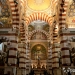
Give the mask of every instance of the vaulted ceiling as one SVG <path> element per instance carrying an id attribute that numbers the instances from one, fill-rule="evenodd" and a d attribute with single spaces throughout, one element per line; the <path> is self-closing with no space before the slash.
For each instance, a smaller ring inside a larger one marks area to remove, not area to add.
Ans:
<path id="1" fill-rule="evenodd" d="M 29 25 L 32 21 L 37 20 L 41 20 L 46 22 L 50 25 L 52 25 L 55 19 L 58 23 L 59 21 L 59 14 L 61 14 L 60 11 L 62 11 L 58 9 L 62 8 L 60 6 L 63 0 L 38 0 L 40 1 L 36 0 L 17 0 L 20 4 L 19 3 L 19 7 L 21 7 L 21 11 L 23 12 L 24 16 L 23 18 L 25 19 L 27 25 Z M 74 21 L 75 16 L 73 15 L 74 13 L 74 9 L 72 10 L 70 9 L 74 8 L 74 0 L 70 0 L 69 2 L 69 0 L 65 0 L 64 10 L 65 10 L 67 11 L 62 14 L 66 14 L 66 20 L 65 20 L 67 25 L 68 25 L 69 28 L 75 27 L 74 25 L 75 21 L 74 23 L 75 19 Z M 74 16 L 69 16 L 69 14 L 72 15 Z M 20 16 L 21 18 L 21 15 Z"/>
<path id="2" fill-rule="evenodd" d="M 23 13 L 24 17 L 23 17 L 26 21 L 26 24 L 29 25 L 32 21 L 37 20 L 42 20 L 48 22 L 49 24 L 53 24 L 52 23 L 54 20 L 53 14 L 54 15 L 58 14 L 56 12 L 58 11 L 57 7 L 58 3 L 58 0 L 38 0 L 40 1 L 36 0 L 19 0 L 20 5 L 19 3 L 20 6 L 19 7 L 21 8 L 20 12 L 23 12 L 21 13 L 20 16 L 21 19 L 22 15 L 22 13 Z"/>
<path id="3" fill-rule="evenodd" d="M 61 8 L 60 5 L 62 0 L 38 0 L 40 1 L 36 0 L 9 0 L 10 1 L 5 0 L 1 0 L 1 2 L 6 1 L 7 1 L 7 3 L 9 6 L 9 10 L 7 11 L 10 11 L 10 15 L 11 17 L 8 18 L 9 21 L 7 22 L 11 23 L 12 21 L 13 28 L 15 28 L 21 23 L 21 19 L 24 19 L 26 23 L 26 25 L 28 25 L 32 22 L 36 20 L 41 20 L 46 22 L 50 25 L 52 25 L 55 19 L 58 23 L 59 21 L 59 14 L 61 14 L 59 8 Z M 75 19 L 74 13 L 75 9 L 74 11 L 74 4 L 73 0 L 68 1 L 70 0 L 65 0 L 65 4 L 64 9 L 65 10 L 67 11 L 63 13 L 64 17 L 66 13 L 66 20 L 65 20 L 67 25 L 68 25 L 69 28 L 73 27 L 74 29 L 75 26 L 74 25 L 75 21 L 74 17 Z M 6 19 L 7 18 L 3 17 L 2 20 Z M 0 3 L 0 6 L 4 5 Z M 0 13 L 1 11 L 0 15 L 2 13 L 0 8 Z M 9 13 L 6 13 L 6 15 L 9 14 Z M 2 11 L 4 11 L 3 8 Z M 16 1 L 17 3 L 14 2 Z M 4 8 L 6 9 L 5 6 Z"/>

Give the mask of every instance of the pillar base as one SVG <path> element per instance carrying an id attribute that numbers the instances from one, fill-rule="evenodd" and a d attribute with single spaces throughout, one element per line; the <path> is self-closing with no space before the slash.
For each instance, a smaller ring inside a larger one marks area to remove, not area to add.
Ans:
<path id="1" fill-rule="evenodd" d="M 21 73 L 21 69 L 17 68 L 17 75 L 23 75 Z"/>
<path id="2" fill-rule="evenodd" d="M 60 68 L 53 68 L 52 71 L 53 71 L 53 75 L 62 75 L 61 70 Z"/>
<path id="3" fill-rule="evenodd" d="M 50 69 L 49 68 L 48 73 L 52 75 L 52 69 Z"/>
<path id="4" fill-rule="evenodd" d="M 12 75 L 13 71 L 13 68 L 8 66 L 4 68 L 4 74 L 8 74 L 9 71 Z"/>
<path id="5" fill-rule="evenodd" d="M 26 69 L 26 75 L 30 74 L 29 73 L 29 69 Z"/>

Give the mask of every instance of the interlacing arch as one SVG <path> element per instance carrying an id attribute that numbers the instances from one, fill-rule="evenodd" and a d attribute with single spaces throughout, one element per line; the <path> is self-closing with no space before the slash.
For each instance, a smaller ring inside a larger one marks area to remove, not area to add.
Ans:
<path id="1" fill-rule="evenodd" d="M 39 31 L 41 30 L 34 30 L 34 32 L 33 30 L 29 36 L 29 40 L 30 40 L 33 34 L 38 32 L 42 33 L 46 35 L 46 36 L 48 40 L 49 36 L 47 32 L 43 30 Z"/>
<path id="2" fill-rule="evenodd" d="M 32 21 L 37 20 L 41 20 L 46 22 L 50 25 L 51 25 L 53 21 L 53 17 L 48 15 L 49 14 L 47 14 L 40 12 L 35 12 L 37 13 L 32 13 L 32 14 L 26 17 L 26 25 L 29 25 Z"/>

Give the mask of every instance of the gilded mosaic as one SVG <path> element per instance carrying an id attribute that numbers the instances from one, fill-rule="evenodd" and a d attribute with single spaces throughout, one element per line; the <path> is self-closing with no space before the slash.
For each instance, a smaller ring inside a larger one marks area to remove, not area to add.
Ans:
<path id="1" fill-rule="evenodd" d="M 75 16 L 75 0 L 73 0 L 73 1 L 69 8 L 69 14 L 68 12 L 69 17 L 71 17 Z"/>
<path id="2" fill-rule="evenodd" d="M 0 27 L 7 27 L 5 26 L 10 27 L 9 25 L 11 25 L 11 21 L 12 21 L 10 16 L 10 12 L 9 7 L 7 1 L 8 0 L 0 0 Z"/>
<path id="3" fill-rule="evenodd" d="M 46 49 L 43 45 L 39 44 L 38 44 L 34 46 L 31 51 L 31 59 L 36 60 L 40 59 L 41 60 L 46 60 L 47 58 L 47 53 Z"/>

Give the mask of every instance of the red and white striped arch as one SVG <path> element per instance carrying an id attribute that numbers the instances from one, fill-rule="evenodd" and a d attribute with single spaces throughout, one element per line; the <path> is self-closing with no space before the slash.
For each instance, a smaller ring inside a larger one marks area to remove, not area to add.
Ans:
<path id="1" fill-rule="evenodd" d="M 43 30 L 39 31 L 40 30 L 34 30 L 34 32 L 33 30 L 29 36 L 29 40 L 30 40 L 34 33 L 41 32 L 46 35 L 46 36 L 48 40 L 49 36 L 47 32 Z"/>
<path id="2" fill-rule="evenodd" d="M 35 12 L 37 13 L 32 13 L 32 14 L 26 17 L 26 25 L 29 25 L 32 21 L 37 20 L 41 20 L 46 22 L 50 25 L 51 25 L 53 21 L 53 17 L 48 15 L 49 14 L 47 14 L 40 12 Z"/>
<path id="3" fill-rule="evenodd" d="M 32 21 L 37 20 L 42 20 L 48 23 L 50 24 L 48 25 L 51 25 L 53 21 L 53 17 L 49 16 L 49 15 L 42 12 L 35 12 L 37 13 L 32 13 L 31 15 L 26 17 L 26 25 L 29 25 Z M 9 0 L 10 5 L 12 13 L 12 23 L 14 28 L 17 28 L 19 24 L 19 18 L 18 7 L 14 2 L 14 0 Z M 52 0 L 52 2 L 55 6 L 56 5 L 58 0 Z M 23 0 L 21 0 L 21 2 L 24 6 L 25 1 Z"/>

